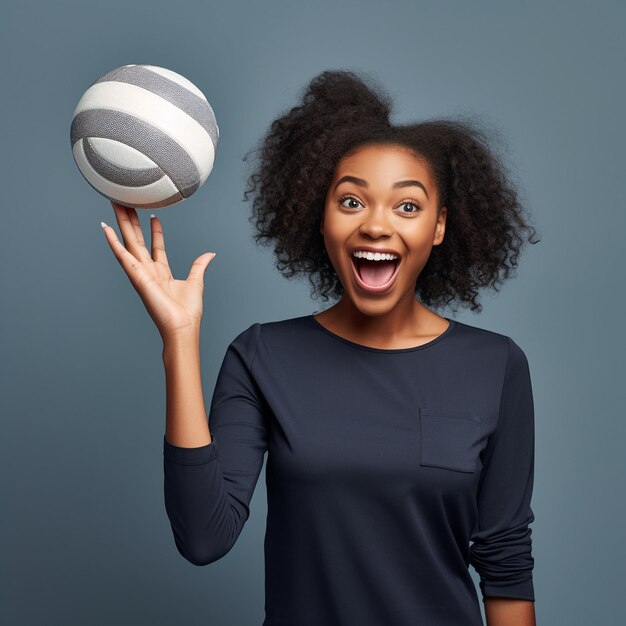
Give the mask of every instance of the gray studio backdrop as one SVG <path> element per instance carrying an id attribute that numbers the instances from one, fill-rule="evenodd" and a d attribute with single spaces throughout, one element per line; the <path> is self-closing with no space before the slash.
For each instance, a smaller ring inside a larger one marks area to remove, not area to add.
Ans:
<path id="1" fill-rule="evenodd" d="M 278 114 L 294 104 L 299 90 L 323 69 L 363 70 L 377 77 L 397 102 L 393 121 L 476 113 L 503 131 L 508 159 L 543 242 L 527 248 L 517 275 L 496 296 L 484 295 L 482 315 L 460 310 L 456 319 L 513 336 L 529 356 L 536 408 L 536 458 L 533 530 L 537 616 L 539 624 L 617 624 L 623 612 L 624 497 L 617 487 L 624 451 L 624 231 L 624 11 L 618 3 L 526 2 L 298 2 L 126 1 L 92 2 L 60 0 L 56 2 L 13 2 L 2 9 L 3 110 L 1 247 L 2 309 L 1 340 L 2 481 L 0 619 L 5 625 L 259 625 L 263 615 L 263 541 L 266 507 L 264 468 L 253 497 L 251 515 L 234 549 L 220 561 L 201 569 L 185 561 L 176 550 L 163 503 L 162 444 L 165 422 L 165 395 L 160 336 L 106 242 L 100 220 L 116 226 L 111 205 L 88 185 L 74 164 L 68 139 L 72 111 L 86 87 L 110 69 L 133 62 L 160 65 L 185 75 L 204 91 L 217 114 L 221 135 L 214 169 L 206 184 L 186 202 L 160 211 L 173 274 L 183 279 L 196 256 L 210 250 L 218 253 L 206 274 L 202 342 L 202 371 L 207 405 L 228 342 L 251 324 L 308 314 L 332 305 L 310 299 L 307 281 L 285 280 L 274 267 L 272 250 L 255 246 L 243 193 L 248 166 L 241 160 Z M 139 213 L 148 240 L 149 210 Z"/>

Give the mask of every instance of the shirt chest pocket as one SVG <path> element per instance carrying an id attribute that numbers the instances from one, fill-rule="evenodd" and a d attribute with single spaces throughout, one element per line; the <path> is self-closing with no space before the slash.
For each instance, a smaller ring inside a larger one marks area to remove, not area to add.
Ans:
<path id="1" fill-rule="evenodd" d="M 434 467 L 463 472 L 473 473 L 476 469 L 477 460 L 480 450 L 480 423 L 477 418 L 469 416 L 453 415 L 426 409 L 419 409 L 420 439 L 419 462 L 422 466 Z"/>

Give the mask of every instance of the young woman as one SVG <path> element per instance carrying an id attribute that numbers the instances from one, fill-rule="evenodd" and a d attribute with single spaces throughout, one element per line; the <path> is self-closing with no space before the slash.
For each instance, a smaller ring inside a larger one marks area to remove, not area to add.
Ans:
<path id="1" fill-rule="evenodd" d="M 256 241 L 273 241 L 279 270 L 306 275 L 325 300 L 331 293 L 338 301 L 324 312 L 273 322 L 252 324 L 229 344 L 216 383 L 207 421 L 201 386 L 199 347 L 204 273 L 214 254 L 198 256 L 185 281 L 174 279 L 168 266 L 160 220 L 151 219 L 152 251 L 147 250 L 136 211 L 113 204 L 124 244 L 105 226 L 107 240 L 162 334 L 168 410 L 164 440 L 165 504 L 178 551 L 194 565 L 210 564 L 228 553 L 241 533 L 266 452 L 267 497 L 265 626 L 351 626 L 482 625 L 479 600 L 467 566 L 477 569 L 489 626 L 534 625 L 531 536 L 534 453 L 534 411 L 528 363 L 523 351 L 511 337 L 441 316 L 431 309 L 460 304 L 479 310 L 478 290 L 499 285 L 514 270 L 523 242 L 534 242 L 516 194 L 483 131 L 466 121 L 436 120 L 400 126 L 389 123 L 391 104 L 385 93 L 350 72 L 324 72 L 310 83 L 300 104 L 273 122 L 259 149 L 259 164 L 244 195 L 255 192 Z"/>

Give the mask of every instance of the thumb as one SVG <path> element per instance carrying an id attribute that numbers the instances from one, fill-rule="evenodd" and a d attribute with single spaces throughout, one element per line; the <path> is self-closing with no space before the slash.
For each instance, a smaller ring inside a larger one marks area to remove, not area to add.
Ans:
<path id="1" fill-rule="evenodd" d="M 193 282 L 203 282 L 204 273 L 208 265 L 217 254 L 213 252 L 207 252 L 197 258 L 193 263 L 190 269 L 187 279 Z"/>

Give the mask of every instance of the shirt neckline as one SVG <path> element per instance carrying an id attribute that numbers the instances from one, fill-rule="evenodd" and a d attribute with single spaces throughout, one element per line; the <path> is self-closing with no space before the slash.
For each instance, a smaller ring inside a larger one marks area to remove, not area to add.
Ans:
<path id="1" fill-rule="evenodd" d="M 447 329 L 434 339 L 426 343 L 416 346 L 404 348 L 389 349 L 377 348 L 357 343 L 336 334 L 328 329 L 315 319 L 314 314 L 311 314 L 305 317 L 310 320 L 314 326 L 336 340 L 359 349 L 380 353 L 398 353 L 418 351 L 432 346 L 438 343 L 448 336 L 456 326 L 456 321 L 452 319 L 445 317 L 450 323 Z"/>

